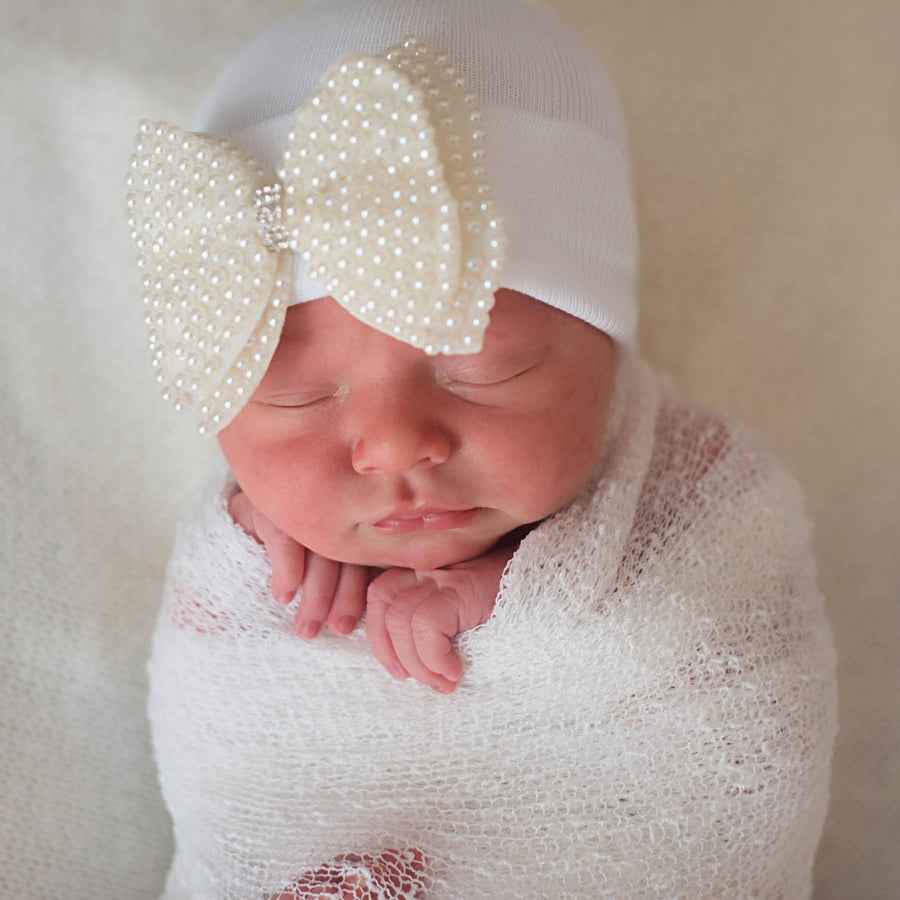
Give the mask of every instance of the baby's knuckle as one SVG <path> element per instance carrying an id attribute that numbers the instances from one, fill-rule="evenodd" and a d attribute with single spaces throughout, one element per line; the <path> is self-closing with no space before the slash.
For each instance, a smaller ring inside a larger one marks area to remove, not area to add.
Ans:
<path id="1" fill-rule="evenodd" d="M 333 599 L 333 593 L 325 589 L 317 589 L 309 592 L 309 603 L 317 609 L 331 606 Z"/>
<path id="2" fill-rule="evenodd" d="M 368 587 L 366 594 L 366 601 L 368 606 L 379 608 L 389 608 L 391 601 L 391 595 L 381 586 L 374 583 Z"/>
<path id="3" fill-rule="evenodd" d="M 405 627 L 410 618 L 405 609 L 397 604 L 392 604 L 387 606 L 384 615 L 386 625 L 391 628 Z"/>
<path id="4" fill-rule="evenodd" d="M 430 636 L 435 630 L 435 623 L 432 615 L 426 610 L 420 608 L 415 611 L 411 617 L 410 626 L 415 637 L 424 638 Z"/>

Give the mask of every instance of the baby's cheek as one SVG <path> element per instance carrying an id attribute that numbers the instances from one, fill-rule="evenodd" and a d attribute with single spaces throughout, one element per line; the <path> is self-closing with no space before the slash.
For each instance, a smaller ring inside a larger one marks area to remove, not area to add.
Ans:
<path id="1" fill-rule="evenodd" d="M 282 505 L 282 529 L 300 544 L 321 555 L 336 559 L 340 558 L 337 551 L 342 547 L 343 526 L 331 514 L 336 511 L 335 501 L 324 497 L 318 500 L 309 493 L 293 502 L 288 498 L 284 498 Z"/>
<path id="2" fill-rule="evenodd" d="M 548 428 L 528 429 L 519 433 L 503 455 L 496 457 L 493 469 L 495 482 L 508 498 L 508 504 L 524 521 L 536 521 L 562 508 L 579 492 L 594 471 L 599 456 L 600 444 L 585 428 L 570 428 L 566 431 L 554 431 Z"/>

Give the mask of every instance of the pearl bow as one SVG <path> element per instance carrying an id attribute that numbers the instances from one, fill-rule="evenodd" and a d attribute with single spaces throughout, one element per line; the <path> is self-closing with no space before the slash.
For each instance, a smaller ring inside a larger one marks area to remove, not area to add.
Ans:
<path id="1" fill-rule="evenodd" d="M 195 408 L 202 432 L 219 430 L 230 421 L 257 386 L 275 350 L 289 301 L 293 259 L 302 258 L 309 275 L 364 323 L 430 353 L 474 353 L 480 349 L 503 259 L 504 235 L 486 180 L 484 140 L 476 99 L 450 61 L 413 36 L 379 56 L 352 54 L 328 70 L 315 90 L 295 114 L 277 176 L 229 141 L 162 123 L 142 122 L 130 164 L 128 206 L 130 223 L 142 269 L 146 320 L 157 379 L 177 409 Z"/>

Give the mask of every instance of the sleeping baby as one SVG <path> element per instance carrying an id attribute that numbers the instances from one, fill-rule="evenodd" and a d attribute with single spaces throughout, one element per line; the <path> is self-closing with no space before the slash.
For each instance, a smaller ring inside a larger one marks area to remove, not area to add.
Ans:
<path id="1" fill-rule="evenodd" d="M 131 165 L 128 215 L 139 252 L 153 361 L 165 394 L 219 441 L 223 457 L 178 531 L 152 653 L 150 713 L 163 793 L 174 820 L 176 849 L 165 898 L 782 897 L 809 897 L 813 858 L 826 808 L 835 715 L 834 658 L 815 578 L 803 501 L 792 478 L 745 428 L 693 404 L 643 362 L 635 346 L 637 249 L 625 126 L 608 74 L 576 34 L 526 0 L 316 0 L 250 44 L 212 87 L 191 133 L 165 123 L 142 123 Z"/>

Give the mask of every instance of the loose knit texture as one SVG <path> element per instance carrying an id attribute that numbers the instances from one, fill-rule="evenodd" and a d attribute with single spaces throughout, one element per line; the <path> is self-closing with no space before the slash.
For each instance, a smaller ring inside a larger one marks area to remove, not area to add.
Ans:
<path id="1" fill-rule="evenodd" d="M 416 878 L 391 896 L 434 898 L 800 898 L 810 896 L 813 857 L 827 803 L 829 761 L 835 729 L 834 656 L 815 583 L 801 498 L 793 479 L 742 429 L 690 404 L 636 359 L 627 359 L 618 378 L 611 428 L 597 475 L 571 504 L 527 535 L 507 568 L 492 619 L 458 639 L 466 673 L 453 696 L 440 696 L 418 683 L 393 681 L 370 655 L 363 633 L 304 642 L 291 632 L 292 608 L 278 607 L 269 596 L 270 569 L 264 551 L 227 516 L 220 477 L 180 529 L 154 642 L 150 710 L 163 791 L 174 820 L 177 852 L 164 898 L 281 898 L 304 874 L 351 852 L 375 858 L 386 850 L 415 850 Z"/>

